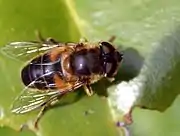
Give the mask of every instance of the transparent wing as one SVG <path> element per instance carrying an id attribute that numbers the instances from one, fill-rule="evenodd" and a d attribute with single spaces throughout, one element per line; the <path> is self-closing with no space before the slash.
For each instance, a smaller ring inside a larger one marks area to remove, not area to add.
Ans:
<path id="1" fill-rule="evenodd" d="M 11 111 L 12 112 L 17 114 L 21 114 L 26 113 L 30 111 L 34 110 L 43 106 L 49 102 L 51 102 L 55 99 L 58 100 L 61 95 L 62 97 L 62 95 L 75 90 L 83 85 L 83 82 L 77 82 L 75 85 L 68 89 L 56 90 L 47 90 L 41 91 L 37 90 L 29 89 L 28 85 L 22 92 L 15 100 L 12 106 Z M 33 83 L 29 85 L 30 86 L 35 83 Z"/>
<path id="2" fill-rule="evenodd" d="M 26 86 L 22 92 L 15 100 L 13 104 L 11 112 L 12 111 L 14 113 L 25 113 L 33 110 L 42 106 L 52 99 L 53 98 L 58 97 L 56 96 L 61 95 L 59 90 L 52 90 L 51 89 L 42 91 L 33 89 L 30 89 L 30 87 L 34 87 L 34 85 L 38 82 L 40 82 L 46 86 L 46 88 L 55 87 L 55 84 L 51 85 L 47 84 L 46 80 L 39 80 L 45 78 L 45 76 L 47 76 L 52 73 L 47 73 L 49 74 L 45 74 L 33 81 L 27 86 Z"/>
<path id="3" fill-rule="evenodd" d="M 42 92 L 35 90 L 24 90 L 15 100 L 12 106 L 11 111 L 11 112 L 19 114 L 22 114 L 36 109 L 44 105 L 49 101 L 54 98 L 59 96 L 60 94 L 60 93 L 57 89 L 56 91 Z"/>
<path id="4" fill-rule="evenodd" d="M 57 72 L 52 71 L 54 72 L 51 72 L 44 74 L 41 76 L 37 78 L 35 78 L 37 79 L 33 81 L 27 86 L 29 87 L 36 88 L 36 83 L 38 83 L 44 86 L 44 87 L 49 89 L 50 90 L 49 88 L 55 88 L 56 86 L 56 84 L 54 83 L 48 84 L 46 80 L 47 79 L 51 76 L 55 75 L 53 74 Z"/>
<path id="5" fill-rule="evenodd" d="M 57 47 L 60 45 L 58 44 L 47 44 L 39 42 L 12 42 L 1 48 L 2 53 L 13 59 L 24 61 L 25 61 L 29 60 L 33 58 L 41 53 L 45 52 L 46 51 L 55 47 Z"/>

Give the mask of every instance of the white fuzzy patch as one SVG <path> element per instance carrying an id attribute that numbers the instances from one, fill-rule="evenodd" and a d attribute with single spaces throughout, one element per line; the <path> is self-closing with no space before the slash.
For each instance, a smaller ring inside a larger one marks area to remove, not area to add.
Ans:
<path id="1" fill-rule="evenodd" d="M 111 111 L 115 120 L 117 120 L 117 118 L 119 118 L 121 112 L 124 115 L 130 112 L 131 109 L 139 98 L 141 94 L 142 84 L 141 82 L 138 82 L 138 79 L 135 79 L 129 82 L 122 82 L 116 86 L 115 90 L 112 92 L 113 91 L 109 91 L 109 94 L 108 101 L 111 108 Z"/>

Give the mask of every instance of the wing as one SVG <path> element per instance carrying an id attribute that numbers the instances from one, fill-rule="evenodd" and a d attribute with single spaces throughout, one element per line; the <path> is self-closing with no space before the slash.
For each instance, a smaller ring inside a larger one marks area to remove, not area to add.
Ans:
<path id="1" fill-rule="evenodd" d="M 46 51 L 59 46 L 59 44 L 49 44 L 38 42 L 12 42 L 1 48 L 2 53 L 11 58 L 14 59 L 22 61 L 26 61 L 31 59 L 40 54 L 40 53 L 44 53 Z"/>
<path id="2" fill-rule="evenodd" d="M 48 92 L 42 92 L 34 90 L 27 90 L 27 89 L 23 91 L 15 100 L 12 106 L 11 111 L 11 112 L 19 114 L 27 113 L 28 112 L 36 109 L 39 108 L 44 105 L 49 101 L 52 99 L 53 99 L 59 96 L 60 94 L 60 92 L 58 90 L 51 92 L 52 91 Z"/>
<path id="3" fill-rule="evenodd" d="M 85 83 L 82 82 L 77 82 L 75 85 L 68 89 L 60 90 L 52 90 L 42 91 L 30 89 L 27 87 L 29 86 L 25 87 L 25 88 L 22 92 L 15 100 L 12 106 L 11 111 L 12 112 L 17 114 L 21 114 L 29 112 L 38 108 L 40 108 L 45 105 L 49 102 L 51 103 L 54 100 L 59 100 L 61 97 L 62 96 L 67 93 L 75 90 L 80 87 Z M 30 84 L 31 85 L 34 83 Z"/>

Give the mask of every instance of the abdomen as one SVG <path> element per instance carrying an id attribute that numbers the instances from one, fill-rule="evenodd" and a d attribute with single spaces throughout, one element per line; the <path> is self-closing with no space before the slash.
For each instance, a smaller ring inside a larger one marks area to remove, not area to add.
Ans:
<path id="1" fill-rule="evenodd" d="M 52 62 L 48 54 L 44 54 L 34 59 L 27 65 L 22 69 L 21 74 L 22 82 L 23 82 L 25 86 L 27 86 L 31 88 L 36 88 L 40 90 L 49 89 L 56 89 L 56 84 L 55 86 L 54 78 L 55 74 L 59 76 L 59 78 L 63 78 L 60 76 L 62 75 L 61 62 L 60 58 L 56 61 Z"/>

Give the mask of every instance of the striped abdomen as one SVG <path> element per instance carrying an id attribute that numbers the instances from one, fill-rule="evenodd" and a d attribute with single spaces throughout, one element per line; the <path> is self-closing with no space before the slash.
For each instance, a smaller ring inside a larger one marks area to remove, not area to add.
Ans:
<path id="1" fill-rule="evenodd" d="M 49 54 L 45 54 L 40 56 L 34 59 L 27 65 L 22 69 L 21 73 L 21 77 L 24 84 L 25 85 L 32 88 L 36 88 L 40 90 L 49 89 L 55 89 L 57 88 L 55 83 L 54 78 L 55 75 L 60 77 L 61 78 L 62 78 L 62 74 L 61 61 L 60 56 L 57 61 L 53 61 L 53 63 L 50 59 L 50 55 Z"/>

